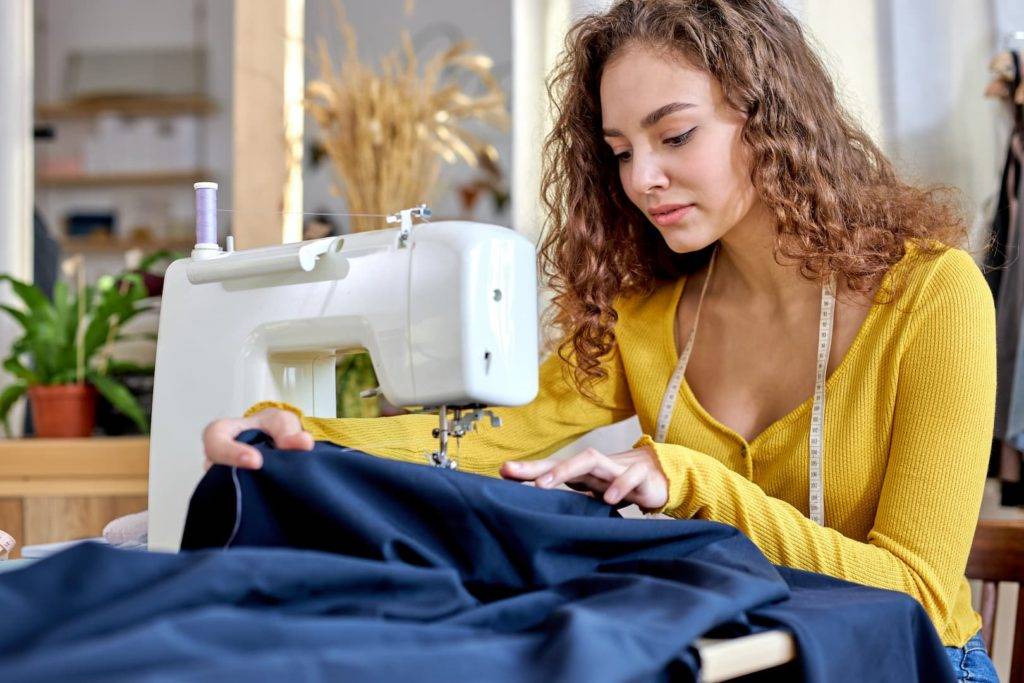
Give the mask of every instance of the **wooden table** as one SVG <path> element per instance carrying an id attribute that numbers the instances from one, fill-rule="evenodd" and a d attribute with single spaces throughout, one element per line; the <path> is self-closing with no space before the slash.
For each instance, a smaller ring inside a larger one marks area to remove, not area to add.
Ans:
<path id="1" fill-rule="evenodd" d="M 20 546 L 100 536 L 105 525 L 115 518 L 147 509 L 149 440 L 146 436 L 98 437 L 76 439 L 20 439 L 0 440 L 0 528 L 14 536 L 18 544 L 11 558 L 20 557 Z"/>
<path id="2" fill-rule="evenodd" d="M 774 630 L 757 634 L 726 639 L 700 639 L 694 644 L 700 655 L 701 667 L 699 679 L 702 683 L 712 683 L 729 680 L 752 673 L 766 670 L 787 663 L 796 657 L 796 645 L 793 636 L 788 631 Z"/>

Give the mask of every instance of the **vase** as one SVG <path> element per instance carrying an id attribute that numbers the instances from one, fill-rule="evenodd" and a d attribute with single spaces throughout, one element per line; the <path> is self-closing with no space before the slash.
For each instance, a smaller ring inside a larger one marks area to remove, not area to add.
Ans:
<path id="1" fill-rule="evenodd" d="M 87 384 L 67 384 L 69 385 L 37 386 L 30 387 L 28 391 L 32 409 L 32 416 L 36 436 L 43 438 L 91 437 L 95 425 L 96 391 L 94 387 Z"/>

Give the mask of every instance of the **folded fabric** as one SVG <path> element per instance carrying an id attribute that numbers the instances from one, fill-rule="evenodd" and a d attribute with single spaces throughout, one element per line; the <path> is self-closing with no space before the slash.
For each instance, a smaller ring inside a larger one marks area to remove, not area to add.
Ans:
<path id="1" fill-rule="evenodd" d="M 922 608 L 911 597 L 771 565 L 748 539 L 730 526 L 698 521 L 621 519 L 612 507 L 576 493 L 542 490 L 469 474 L 384 460 L 322 442 L 309 454 L 275 450 L 258 431 L 239 436 L 263 452 L 264 469 L 253 472 L 214 467 L 193 495 L 180 555 L 127 552 L 88 543 L 0 577 L 0 665 L 4 680 L 293 679 L 551 681 L 694 680 L 699 665 L 691 644 L 703 634 L 733 635 L 771 628 L 788 628 L 798 639 L 799 659 L 767 675 L 788 680 L 954 680 L 944 650 Z"/>
<path id="2" fill-rule="evenodd" d="M 121 548 L 138 548 L 146 545 L 148 537 L 148 510 L 122 516 L 113 520 L 104 527 L 102 535 L 108 544 Z"/>
<path id="3" fill-rule="evenodd" d="M 14 537 L 2 530 L 0 530 L 0 559 L 7 559 L 8 554 L 15 548 L 16 544 Z"/>

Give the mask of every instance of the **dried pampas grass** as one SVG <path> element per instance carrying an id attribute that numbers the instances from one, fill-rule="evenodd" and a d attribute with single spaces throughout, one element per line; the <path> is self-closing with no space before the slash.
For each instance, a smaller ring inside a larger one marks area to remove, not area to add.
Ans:
<path id="1" fill-rule="evenodd" d="M 340 67 L 335 67 L 324 41 L 318 39 L 319 78 L 308 84 L 306 105 L 321 129 L 323 144 L 337 174 L 350 214 L 386 214 L 434 200 L 441 160 L 453 164 L 462 161 L 476 168 L 480 158 L 495 159 L 498 153 L 491 144 L 464 129 L 463 122 L 476 119 L 507 131 L 508 119 L 505 97 L 492 73 L 493 61 L 485 55 L 469 53 L 470 42 L 462 41 L 428 59 L 421 73 L 408 31 L 400 32 L 401 50 L 393 50 L 382 59 L 378 74 L 357 55 L 357 37 L 340 4 L 336 8 L 339 30 L 346 47 L 346 56 Z M 484 87 L 484 95 L 470 96 L 447 78 L 447 74 L 460 70 L 472 73 Z M 354 216 L 351 223 L 353 232 L 384 227 L 382 219 Z"/>

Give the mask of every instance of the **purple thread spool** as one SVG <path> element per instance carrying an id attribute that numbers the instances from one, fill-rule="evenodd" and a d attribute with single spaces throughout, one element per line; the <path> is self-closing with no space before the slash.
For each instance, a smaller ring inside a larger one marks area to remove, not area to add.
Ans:
<path id="1" fill-rule="evenodd" d="M 213 182 L 196 182 L 194 186 L 196 197 L 196 245 L 217 245 L 217 194 L 218 184 Z"/>

